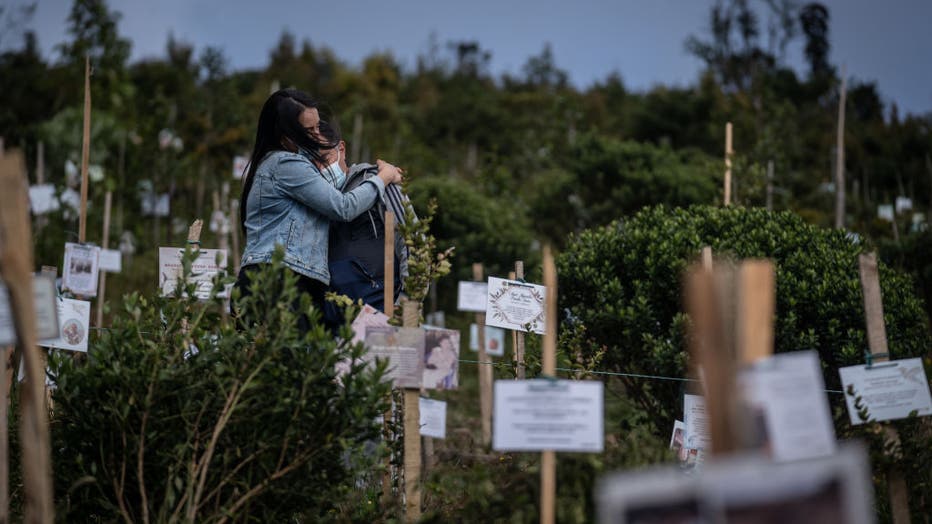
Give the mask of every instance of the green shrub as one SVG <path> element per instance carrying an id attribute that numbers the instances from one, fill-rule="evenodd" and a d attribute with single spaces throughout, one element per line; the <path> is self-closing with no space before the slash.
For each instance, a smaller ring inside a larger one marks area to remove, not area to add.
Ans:
<path id="1" fill-rule="evenodd" d="M 857 256 L 866 248 L 840 231 L 816 228 L 790 212 L 769 213 L 761 209 L 698 207 L 677 210 L 660 206 L 645 209 L 633 217 L 576 235 L 557 260 L 560 282 L 559 309 L 586 328 L 583 351 L 593 354 L 604 348 L 603 367 L 609 371 L 683 377 L 687 366 L 686 317 L 683 312 L 681 279 L 686 266 L 697 258 L 702 246 L 710 246 L 716 254 L 739 258 L 766 257 L 776 262 L 776 299 L 775 352 L 814 349 L 819 351 L 829 389 L 840 389 L 837 367 L 861 363 L 866 345 L 862 296 L 859 280 Z M 928 352 L 929 332 L 920 300 L 915 297 L 911 280 L 881 264 L 880 273 L 889 346 L 893 358 L 903 358 Z M 681 409 L 681 386 L 674 382 L 626 379 L 630 395 L 653 417 L 655 430 L 662 433 Z"/>
<path id="2" fill-rule="evenodd" d="M 385 364 L 368 371 L 356 364 L 338 385 L 334 365 L 341 359 L 362 354 L 362 346 L 338 342 L 316 322 L 305 336 L 295 329 L 297 314 L 289 305 L 296 295 L 294 274 L 282 270 L 280 253 L 275 261 L 253 279 L 251 297 L 234 297 L 237 307 L 259 322 L 238 330 L 224 314 L 224 300 L 214 297 L 204 303 L 192 298 L 127 296 L 110 329 L 93 342 L 86 360 L 57 355 L 52 361 L 57 383 L 52 421 L 55 487 L 59 518 L 66 522 L 131 521 L 172 522 L 269 522 L 339 520 L 351 511 L 356 518 L 371 519 L 375 513 L 360 517 L 360 508 L 377 507 L 357 485 L 377 456 L 366 457 L 360 452 L 366 440 L 378 438 L 380 427 L 373 420 L 386 409 L 389 386 L 380 382 Z M 312 308 L 306 296 L 301 311 Z"/>

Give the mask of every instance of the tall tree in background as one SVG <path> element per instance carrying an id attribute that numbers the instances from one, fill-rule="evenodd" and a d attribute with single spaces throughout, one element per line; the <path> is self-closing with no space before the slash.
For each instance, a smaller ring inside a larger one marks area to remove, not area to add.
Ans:
<path id="1" fill-rule="evenodd" d="M 799 20 L 806 41 L 804 51 L 807 60 L 810 66 L 810 74 L 814 77 L 824 76 L 831 73 L 831 68 L 827 58 L 830 50 L 829 33 L 829 11 L 824 5 L 817 3 L 809 3 L 800 10 Z"/>

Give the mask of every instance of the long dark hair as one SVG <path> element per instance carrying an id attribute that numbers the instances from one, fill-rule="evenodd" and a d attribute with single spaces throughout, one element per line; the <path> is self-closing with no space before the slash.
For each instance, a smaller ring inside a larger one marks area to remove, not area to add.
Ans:
<path id="1" fill-rule="evenodd" d="M 325 136 L 326 143 L 311 136 L 299 121 L 299 116 L 308 108 L 318 108 L 318 102 L 302 91 L 292 88 L 278 90 L 270 96 L 264 104 L 259 117 L 254 148 L 250 157 L 240 200 L 240 220 L 242 232 L 246 236 L 245 220 L 247 199 L 252 187 L 256 171 L 261 161 L 269 152 L 286 149 L 283 143 L 286 138 L 296 146 L 309 152 L 313 161 L 319 164 L 323 161 L 322 150 L 333 148 L 338 144 Z"/>

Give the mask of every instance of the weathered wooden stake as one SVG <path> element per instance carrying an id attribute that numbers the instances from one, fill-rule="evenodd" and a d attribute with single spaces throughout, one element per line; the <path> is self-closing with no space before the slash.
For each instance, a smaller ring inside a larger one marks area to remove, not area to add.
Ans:
<path id="1" fill-rule="evenodd" d="M 739 362 L 744 365 L 752 364 L 758 360 L 772 356 L 773 352 L 773 329 L 775 309 L 775 272 L 773 263 L 768 260 L 746 260 L 741 263 L 739 274 L 739 291 L 737 313 L 737 347 Z"/>
<path id="2" fill-rule="evenodd" d="M 844 228 L 845 216 L 845 182 L 844 165 L 845 161 L 844 144 L 844 131 L 846 96 L 846 66 L 842 65 L 841 82 L 837 124 L 836 149 L 836 164 L 835 183 L 836 195 L 835 218 L 835 228 L 839 229 Z"/>
<path id="3" fill-rule="evenodd" d="M 421 474 L 421 446 L 419 405 L 420 391 L 415 388 L 405 388 L 404 393 L 404 474 L 406 517 L 407 522 L 417 522 L 421 515 L 421 492 L 420 488 Z M 420 304 L 411 300 L 404 300 L 402 318 L 404 327 L 415 328 L 419 327 Z"/>
<path id="4" fill-rule="evenodd" d="M 80 204 L 79 227 L 79 243 L 86 243 L 86 233 L 88 181 L 89 156 L 90 136 L 91 103 L 90 80 L 90 70 L 89 57 L 86 57 L 85 70 L 85 84 L 83 126 L 82 149 L 81 178 Z"/>
<path id="5" fill-rule="evenodd" d="M 765 207 L 767 211 L 773 211 L 773 194 L 774 188 L 773 184 L 774 172 L 774 165 L 773 160 L 769 160 L 767 164 L 766 179 L 767 179 L 766 194 Z"/>
<path id="6" fill-rule="evenodd" d="M 101 249 L 104 250 L 108 249 L 112 199 L 112 192 L 108 190 L 105 195 L 105 200 L 103 222 L 103 228 L 101 244 Z M 103 327 L 103 311 L 105 300 L 107 272 L 101 271 L 99 275 L 99 287 L 97 301 L 96 321 L 95 326 L 99 327 Z"/>
<path id="7" fill-rule="evenodd" d="M 864 302 L 867 335 L 869 348 L 875 362 L 883 362 L 889 360 L 889 355 L 883 315 L 883 309 L 877 258 L 875 252 L 859 254 L 859 270 Z M 907 524 L 911 521 L 908 499 L 908 493 L 903 474 L 901 470 L 894 466 L 886 471 L 893 520 L 894 524 Z M 884 426 L 886 441 L 898 443 L 899 439 L 897 431 L 892 426 Z"/>
<path id="8" fill-rule="evenodd" d="M 239 199 L 232 199 L 230 202 L 230 210 L 229 217 L 232 251 L 231 256 L 233 264 L 234 274 L 238 274 L 240 267 L 239 229 Z"/>
<path id="9" fill-rule="evenodd" d="M 542 356 L 542 372 L 544 376 L 555 377 L 556 373 L 556 353 L 557 319 L 556 311 L 557 297 L 557 280 L 556 269 L 549 245 L 545 245 L 543 252 L 543 277 L 546 290 L 545 301 L 545 331 L 543 339 Z M 542 451 L 541 472 L 541 483 L 540 520 L 541 524 L 553 524 L 555 520 L 556 470 L 556 463 L 555 452 L 551 450 Z"/>
<path id="10" fill-rule="evenodd" d="M 728 207 L 731 203 L 732 175 L 732 158 L 733 154 L 732 141 L 732 123 L 727 121 L 726 126 L 725 151 L 725 164 L 724 187 L 724 205 Z"/>
<path id="11" fill-rule="evenodd" d="M 386 211 L 384 217 L 384 251 L 383 262 L 384 266 L 383 303 L 383 312 L 392 318 L 394 309 L 394 238 L 395 230 L 394 226 L 395 218 L 392 211 Z M 382 493 L 383 503 L 387 503 L 392 497 L 392 477 L 391 456 L 385 458 L 384 464 L 386 469 L 382 479 Z M 383 437 L 386 442 L 393 440 L 394 436 L 390 430 L 393 419 L 393 411 L 390 407 L 383 415 Z"/>
<path id="12" fill-rule="evenodd" d="M 515 343 L 514 349 L 517 363 L 516 379 L 521 380 L 526 379 L 525 352 L 525 337 L 524 332 L 518 331 L 514 331 Z M 523 280 L 525 276 L 524 269 L 524 262 L 520 260 L 515 262 L 515 278 L 518 280 Z"/>
<path id="13" fill-rule="evenodd" d="M 21 152 L 15 151 L 0 159 L 0 233 L 0 271 L 9 291 L 10 304 L 19 347 L 18 351 L 22 353 L 26 380 L 22 385 L 20 430 L 25 504 L 24 511 L 25 523 L 52 523 L 53 509 L 48 421 L 48 412 L 45 405 L 45 367 L 37 345 L 32 277 L 33 261 L 33 248 L 30 227 L 24 160 Z"/>
<path id="14" fill-rule="evenodd" d="M 486 372 L 483 368 L 488 367 L 488 354 L 486 350 L 485 329 L 485 314 L 478 311 L 475 315 L 475 321 L 477 325 L 478 359 L 477 371 L 479 380 L 479 392 L 482 444 L 486 447 L 491 441 L 492 391 L 491 372 Z M 473 263 L 473 280 L 480 281 L 484 280 L 482 263 Z"/>

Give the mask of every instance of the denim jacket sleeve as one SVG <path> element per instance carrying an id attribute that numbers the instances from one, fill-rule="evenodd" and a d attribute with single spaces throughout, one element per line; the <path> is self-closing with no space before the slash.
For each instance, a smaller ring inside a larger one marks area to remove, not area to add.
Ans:
<path id="1" fill-rule="evenodd" d="M 332 220 L 349 221 L 367 210 L 379 199 L 384 198 L 384 183 L 379 176 L 372 177 L 351 192 L 343 193 L 325 180 L 318 169 L 306 158 L 297 154 L 282 155 L 274 171 L 275 183 L 283 193 Z"/>

